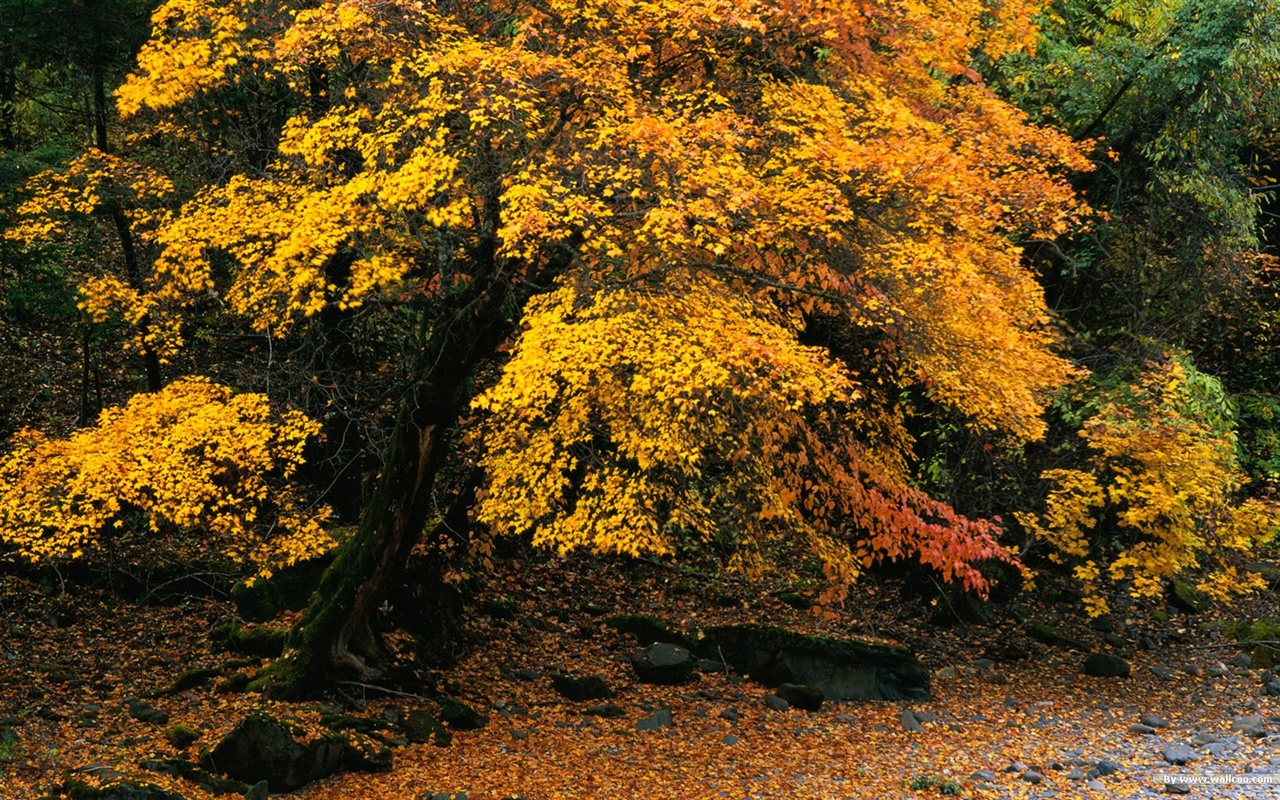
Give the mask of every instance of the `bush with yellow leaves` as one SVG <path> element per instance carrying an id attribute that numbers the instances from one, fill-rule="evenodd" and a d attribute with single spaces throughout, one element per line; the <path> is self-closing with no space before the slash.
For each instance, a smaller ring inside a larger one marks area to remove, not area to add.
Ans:
<path id="1" fill-rule="evenodd" d="M 1134 383 L 1103 392 L 1096 411 L 1078 433 L 1088 443 L 1088 455 L 1082 469 L 1048 469 L 1041 477 L 1054 483 L 1042 515 L 1018 513 L 1019 523 L 1052 546 L 1051 560 L 1069 563 L 1085 591 L 1085 605 L 1092 617 L 1108 612 L 1102 581 L 1131 582 L 1134 597 L 1159 595 L 1168 579 L 1188 569 L 1207 568 L 1199 589 L 1223 601 L 1261 587 L 1257 576 L 1241 572 L 1231 563 L 1233 554 L 1244 555 L 1271 540 L 1277 531 L 1277 504 L 1268 500 L 1241 496 L 1246 479 L 1238 463 L 1236 441 L 1228 406 L 1216 380 L 1196 371 L 1184 357 L 1169 356 L 1147 364 Z"/>
<path id="2" fill-rule="evenodd" d="M 54 561 L 94 556 L 196 561 L 210 559 L 252 564 L 260 575 L 324 552 L 334 544 L 322 526 L 328 510 L 305 505 L 289 480 L 303 459 L 305 442 L 318 431 L 318 425 L 295 410 L 274 416 L 263 394 L 238 394 L 205 378 L 184 378 L 155 393 L 137 395 L 123 407 L 104 410 L 95 426 L 76 431 L 66 438 L 52 438 L 27 429 L 14 437 L 11 452 L 0 461 L 0 541 L 32 561 Z"/>

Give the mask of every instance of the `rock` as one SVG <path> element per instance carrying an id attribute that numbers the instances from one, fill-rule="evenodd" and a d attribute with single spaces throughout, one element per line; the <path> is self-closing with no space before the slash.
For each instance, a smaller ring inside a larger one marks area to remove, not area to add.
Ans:
<path id="1" fill-rule="evenodd" d="M 674 643 L 690 650 L 697 650 L 692 639 L 680 633 L 672 626 L 658 618 L 642 615 L 625 615 L 612 617 L 606 620 L 605 624 L 621 633 L 633 636 L 642 647 L 661 642 Z"/>
<path id="2" fill-rule="evenodd" d="M 583 714 L 603 718 L 618 718 L 626 715 L 625 710 L 614 704 L 610 703 L 591 706 L 584 710 Z"/>
<path id="3" fill-rule="evenodd" d="M 214 628 L 210 635 L 215 644 L 229 651 L 248 655 L 273 658 L 282 654 L 288 633 L 287 629 L 270 627 L 265 625 L 243 626 L 238 623 L 228 623 Z"/>
<path id="4" fill-rule="evenodd" d="M 1212 677 L 1222 677 L 1229 674 L 1230 670 L 1226 665 L 1221 662 L 1216 662 L 1206 668 L 1206 674 Z"/>
<path id="5" fill-rule="evenodd" d="M 182 724 L 176 724 L 169 727 L 165 733 L 165 737 L 169 744 L 175 748 L 180 750 L 188 747 L 200 738 L 202 734 L 189 726 Z"/>
<path id="6" fill-rule="evenodd" d="M 904 709 L 900 716 L 900 721 L 905 731 L 912 732 L 924 732 L 923 728 L 912 711 L 908 709 Z"/>
<path id="7" fill-rule="evenodd" d="M 207 683 L 220 675 L 221 671 L 216 668 L 196 668 L 181 672 L 171 686 L 157 694 L 161 696 L 175 694 Z"/>
<path id="8" fill-rule="evenodd" d="M 697 658 L 691 651 L 678 645 L 667 643 L 655 643 L 634 656 L 630 661 L 639 681 L 648 684 L 671 685 L 683 683 L 691 678 L 697 663 Z"/>
<path id="9" fill-rule="evenodd" d="M 168 713 L 158 709 L 147 703 L 134 699 L 126 700 L 129 715 L 133 718 L 148 724 L 160 725 L 167 724 L 170 718 Z"/>
<path id="10" fill-rule="evenodd" d="M 739 712 L 733 708 L 727 708 L 719 713 L 718 717 L 733 723 L 739 722 L 740 717 Z"/>
<path id="11" fill-rule="evenodd" d="M 1252 658 L 1250 654 L 1246 652 L 1241 652 L 1232 659 L 1231 664 L 1234 667 L 1247 669 L 1252 666 Z"/>
<path id="12" fill-rule="evenodd" d="M 1077 650 L 1083 652 L 1087 652 L 1089 648 L 1084 642 L 1064 634 L 1057 627 L 1044 623 L 1032 623 L 1027 626 L 1027 633 L 1034 639 L 1052 647 Z"/>
<path id="13" fill-rule="evenodd" d="M 998 780 L 998 776 L 990 770 L 979 770 L 971 774 L 969 778 L 972 781 L 979 781 L 989 783 L 996 783 Z"/>
<path id="14" fill-rule="evenodd" d="M 790 703 L 785 699 L 776 695 L 770 695 L 765 698 L 765 705 L 769 708 L 776 711 L 787 711 L 790 707 Z"/>
<path id="15" fill-rule="evenodd" d="M 530 682 L 541 680 L 542 674 L 538 669 L 525 668 L 519 670 L 516 674 L 519 679 L 523 681 Z"/>
<path id="16" fill-rule="evenodd" d="M 1045 779 L 1043 774 L 1035 770 L 1028 770 L 1021 775 L 1023 780 L 1036 785 L 1043 783 Z"/>
<path id="17" fill-rule="evenodd" d="M 951 679 L 958 678 L 959 672 L 957 668 L 953 666 L 948 666 L 940 669 L 935 673 L 939 678 Z"/>
<path id="18" fill-rule="evenodd" d="M 269 794 L 269 784 L 264 780 L 253 785 L 244 795 L 244 800 L 268 800 Z"/>
<path id="19" fill-rule="evenodd" d="M 672 710 L 668 707 L 664 707 L 656 710 L 652 715 L 637 722 L 636 727 L 636 731 L 653 731 L 665 728 L 673 727 Z"/>
<path id="20" fill-rule="evenodd" d="M 305 745 L 297 741 L 279 721 L 267 714 L 259 712 L 250 715 L 226 736 L 200 762 L 204 769 L 224 774 L 249 784 L 266 781 L 272 792 L 286 792 L 296 790 L 309 782 L 335 773 L 342 766 L 345 746 L 339 738 L 330 736 Z"/>
<path id="21" fill-rule="evenodd" d="M 1101 760 L 1096 763 L 1095 768 L 1100 776 L 1107 776 L 1119 772 L 1122 768 L 1120 763 L 1112 760 Z"/>
<path id="22" fill-rule="evenodd" d="M 1165 720 L 1157 715 L 1148 713 L 1142 716 L 1140 720 L 1141 724 L 1155 728 L 1162 728 L 1169 727 L 1169 723 Z"/>
<path id="23" fill-rule="evenodd" d="M 449 728 L 455 730 L 475 730 L 483 727 L 488 724 L 489 718 L 456 698 L 444 697 L 438 700 L 440 707 L 439 719 Z"/>
<path id="24" fill-rule="evenodd" d="M 1121 648 L 1125 647 L 1126 643 L 1122 637 L 1115 633 L 1107 633 L 1104 638 L 1105 642 L 1109 645 L 1115 648 Z"/>
<path id="25" fill-rule="evenodd" d="M 251 788 L 241 781 L 215 777 L 192 762 L 182 758 L 161 760 L 144 760 L 139 763 L 139 767 L 145 770 L 182 778 L 216 794 L 244 794 Z"/>
<path id="26" fill-rule="evenodd" d="M 71 773 L 62 785 L 60 795 L 70 798 L 91 800 L 184 800 L 183 796 L 169 791 L 150 783 L 126 777 L 119 772 L 97 765 L 91 765 Z M 93 778 L 92 782 L 83 780 L 81 776 Z"/>
<path id="27" fill-rule="evenodd" d="M 723 662 L 713 659 L 702 658 L 697 660 L 697 668 L 704 673 L 724 673 L 726 670 L 726 666 Z"/>
<path id="28" fill-rule="evenodd" d="M 553 676 L 552 682 L 554 690 L 565 698 L 575 702 L 583 702 L 591 700 L 610 699 L 614 697 L 614 693 L 604 678 L 598 675 L 591 675 L 580 677 L 575 677 L 565 674 Z"/>
<path id="29" fill-rule="evenodd" d="M 1280 588 L 1280 563 L 1272 561 L 1257 561 L 1247 565 L 1246 570 L 1261 576 L 1268 584 L 1271 589 Z"/>
<path id="30" fill-rule="evenodd" d="M 1186 782 L 1178 782 L 1165 783 L 1164 788 L 1165 793 L 1182 795 L 1191 793 L 1191 784 Z"/>
<path id="31" fill-rule="evenodd" d="M 1199 758 L 1198 754 L 1188 746 L 1184 744 L 1176 743 L 1165 747 L 1162 754 L 1164 760 L 1173 765 L 1184 765 Z"/>
<path id="32" fill-rule="evenodd" d="M 726 734 L 722 739 L 722 743 L 726 745 L 735 745 L 739 743 L 740 739 L 736 736 L 732 734 Z"/>
<path id="33" fill-rule="evenodd" d="M 1086 658 L 1083 667 L 1084 674 L 1096 677 L 1129 677 L 1131 669 L 1129 663 L 1118 656 L 1100 653 L 1093 653 Z"/>
<path id="34" fill-rule="evenodd" d="M 409 742 L 420 744 L 432 742 L 439 746 L 448 746 L 451 742 L 452 738 L 441 722 L 431 713 L 422 709 L 410 709 L 398 723 L 399 729 L 404 733 Z"/>
<path id="35" fill-rule="evenodd" d="M 1088 624 L 1091 629 L 1103 633 L 1110 633 L 1114 631 L 1115 627 L 1112 617 L 1108 614 L 1102 614 L 1089 620 Z"/>
<path id="36" fill-rule="evenodd" d="M 1231 728 L 1234 730 L 1239 730 L 1244 734 L 1251 737 L 1258 738 L 1265 735 L 1265 727 L 1262 715 L 1253 715 L 1255 716 L 1240 717 L 1233 720 Z"/>
<path id="37" fill-rule="evenodd" d="M 1085 783 L 1086 787 L 1093 791 L 1098 792 L 1104 791 L 1107 787 L 1101 781 L 1095 780 L 1090 780 Z"/>
<path id="38" fill-rule="evenodd" d="M 1140 734 L 1151 734 L 1155 733 L 1155 728 L 1146 724 L 1136 723 L 1129 727 L 1129 732 Z"/>
<path id="39" fill-rule="evenodd" d="M 1167 588 L 1167 598 L 1170 605 L 1183 613 L 1194 614 L 1202 612 L 1207 607 L 1207 599 L 1205 595 L 1188 582 L 1178 578 L 1173 578 Z"/>
<path id="40" fill-rule="evenodd" d="M 1176 677 L 1176 672 L 1171 668 L 1165 665 L 1158 664 L 1150 666 L 1150 672 L 1163 680 L 1174 680 Z"/>
<path id="41" fill-rule="evenodd" d="M 922 699 L 928 696 L 929 676 L 912 653 L 904 647 L 857 640 L 810 636 L 771 626 L 748 624 L 717 627 L 705 631 L 695 650 L 706 657 L 721 657 L 737 671 L 746 674 L 768 686 L 791 683 L 813 686 L 822 690 L 827 700 L 860 699 Z"/>
<path id="42" fill-rule="evenodd" d="M 774 693 L 792 706 L 808 711 L 818 711 L 825 698 L 823 691 L 816 687 L 797 684 L 785 683 L 777 687 Z"/>

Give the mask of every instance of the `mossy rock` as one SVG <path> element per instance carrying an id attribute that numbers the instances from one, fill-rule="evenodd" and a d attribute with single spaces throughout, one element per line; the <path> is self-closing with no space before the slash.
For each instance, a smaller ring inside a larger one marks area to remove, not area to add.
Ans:
<path id="1" fill-rule="evenodd" d="M 1280 619 L 1274 618 L 1249 619 L 1241 620 L 1227 627 L 1224 633 L 1243 643 L 1280 641 Z M 1256 644 L 1249 650 L 1253 667 L 1268 669 L 1280 663 L 1280 645 L 1268 644 Z"/>
<path id="2" fill-rule="evenodd" d="M 645 647 L 657 643 L 672 643 L 693 651 L 694 647 L 693 640 L 659 618 L 645 615 L 623 615 L 611 617 L 604 623 L 621 633 L 632 636 L 640 646 Z"/>
<path id="3" fill-rule="evenodd" d="M 170 726 L 165 733 L 165 737 L 171 746 L 177 749 L 185 749 L 202 737 L 201 732 L 185 724 L 178 723 Z"/>
<path id="4" fill-rule="evenodd" d="M 221 675 L 221 670 L 217 668 L 195 668 L 181 672 L 170 687 L 157 693 L 157 696 L 176 694 L 202 685 Z"/>
<path id="5" fill-rule="evenodd" d="M 1027 632 L 1030 637 L 1049 646 L 1067 649 L 1073 649 L 1082 652 L 1088 652 L 1089 648 L 1087 644 L 1080 640 L 1065 634 L 1055 626 L 1045 623 L 1035 622 L 1027 625 Z"/>
<path id="6" fill-rule="evenodd" d="M 1174 578 L 1170 582 L 1167 588 L 1167 597 L 1169 604 L 1183 613 L 1192 614 L 1202 613 L 1208 605 L 1208 598 L 1193 585 L 1185 580 Z"/>
<path id="7" fill-rule="evenodd" d="M 452 742 L 452 736 L 434 714 L 422 709 L 410 709 L 398 725 L 400 729 L 411 743 L 432 743 L 442 747 L 448 747 Z"/>
<path id="8" fill-rule="evenodd" d="M 819 687 L 829 700 L 858 699 L 902 700 L 927 698 L 929 691 L 929 675 L 909 649 L 900 646 L 862 640 L 805 635 L 774 626 L 749 624 L 716 627 L 706 630 L 692 649 L 703 658 L 721 658 L 737 670 L 768 686 L 792 683 Z"/>
<path id="9" fill-rule="evenodd" d="M 266 579 L 258 578 L 239 581 L 230 590 L 240 616 L 247 621 L 258 622 L 269 620 L 282 611 L 296 611 L 305 608 L 312 594 L 317 587 L 323 574 L 334 558 L 330 554 L 305 561 L 283 569 Z"/>
<path id="10" fill-rule="evenodd" d="M 252 680 L 248 674 L 243 672 L 235 672 L 219 683 L 215 687 L 215 692 L 222 694 L 237 694 L 244 693 L 248 688 Z"/>

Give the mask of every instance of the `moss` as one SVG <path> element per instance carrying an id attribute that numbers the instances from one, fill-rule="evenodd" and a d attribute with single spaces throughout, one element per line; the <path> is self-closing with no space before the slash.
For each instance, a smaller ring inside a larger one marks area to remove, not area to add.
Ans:
<path id="1" fill-rule="evenodd" d="M 1253 667 L 1268 669 L 1280 663 L 1280 646 L 1261 643 L 1280 641 L 1280 618 L 1261 618 L 1236 621 L 1225 629 L 1226 634 L 1243 643 L 1257 643 L 1250 650 Z"/>
<path id="2" fill-rule="evenodd" d="M 170 726 L 165 733 L 165 737 L 171 746 L 177 749 L 185 749 L 202 737 L 201 732 L 185 724 L 178 723 Z"/>

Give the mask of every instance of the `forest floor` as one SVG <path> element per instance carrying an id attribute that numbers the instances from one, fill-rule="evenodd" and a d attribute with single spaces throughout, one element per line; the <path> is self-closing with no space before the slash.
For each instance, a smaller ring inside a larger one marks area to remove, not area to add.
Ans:
<path id="1" fill-rule="evenodd" d="M 1263 694 L 1259 670 L 1232 664 L 1241 651 L 1221 631 L 1231 619 L 1277 615 L 1276 589 L 1239 607 L 1164 618 L 1163 607 L 1134 606 L 1117 616 L 1112 644 L 1063 603 L 1022 596 L 1017 611 L 985 625 L 939 627 L 926 623 L 931 606 L 887 578 L 859 585 L 841 613 L 825 618 L 784 603 L 780 591 L 646 563 L 626 565 L 595 558 L 513 560 L 482 595 L 467 623 L 467 646 L 456 665 L 434 677 L 490 720 L 481 729 L 453 731 L 451 745 L 411 744 L 394 747 L 394 768 L 388 772 L 336 774 L 293 793 L 298 799 L 466 797 L 472 800 L 579 798 L 874 798 L 962 796 L 1000 798 L 1144 797 L 1166 794 L 1165 776 L 1235 776 L 1236 785 L 1194 785 L 1192 797 L 1280 797 L 1280 699 Z M 265 710 L 316 736 L 322 715 L 338 710 L 378 719 L 434 705 L 425 697 L 348 685 L 346 696 L 316 703 L 281 705 L 256 694 L 218 691 L 214 682 L 156 697 L 180 672 L 201 666 L 226 670 L 229 655 L 211 644 L 210 629 L 236 615 L 230 601 L 193 597 L 169 605 L 138 605 L 101 589 L 53 587 L 0 571 L 0 799 L 42 798 L 62 785 L 70 771 L 92 765 L 134 775 L 193 800 L 218 797 L 183 779 L 138 769 L 144 759 L 193 759 L 254 710 Z M 932 696 L 916 702 L 827 702 L 816 712 L 768 707 L 769 689 L 730 673 L 703 673 L 684 686 L 638 684 L 629 663 L 638 644 L 605 624 L 615 614 L 647 614 L 689 628 L 751 620 L 836 636 L 864 636 L 907 644 L 932 674 Z M 1081 673 L 1085 652 L 1046 646 L 1027 636 L 1026 614 L 1084 641 L 1089 650 L 1122 653 L 1134 667 L 1129 678 L 1096 678 Z M 609 718 L 584 713 L 600 700 L 575 704 L 555 694 L 549 677 L 560 671 L 604 676 L 623 715 Z M 180 722 L 200 734 L 195 743 L 170 743 L 165 732 Z M 639 731 L 636 724 L 669 707 L 671 726 Z M 1149 713 L 1169 723 L 1145 734 L 1132 728 Z M 136 719 L 130 708 L 162 710 L 167 721 Z M 1248 716 L 1262 718 L 1249 735 L 1232 727 Z M 1169 763 L 1177 744 L 1194 759 L 1183 765 Z"/>

